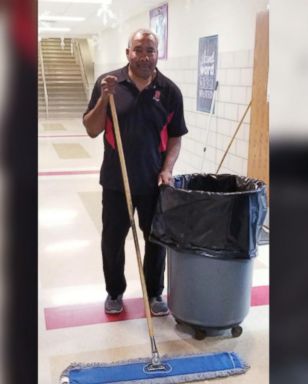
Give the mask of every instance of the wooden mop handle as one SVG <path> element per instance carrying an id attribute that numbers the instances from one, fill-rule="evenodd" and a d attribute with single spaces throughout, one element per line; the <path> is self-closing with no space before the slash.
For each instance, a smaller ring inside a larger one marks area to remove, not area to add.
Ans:
<path id="1" fill-rule="evenodd" d="M 131 223 L 136 252 L 137 259 L 139 272 L 143 295 L 144 301 L 145 310 L 147 321 L 149 334 L 150 338 L 154 336 L 154 333 L 148 297 L 144 275 L 140 250 L 134 217 L 133 207 L 128 177 L 126 165 L 122 143 L 119 126 L 115 104 L 114 100 L 114 96 L 111 94 L 109 98 L 116 140 L 120 163 L 124 186 L 124 188 L 127 204 L 130 222 Z"/>

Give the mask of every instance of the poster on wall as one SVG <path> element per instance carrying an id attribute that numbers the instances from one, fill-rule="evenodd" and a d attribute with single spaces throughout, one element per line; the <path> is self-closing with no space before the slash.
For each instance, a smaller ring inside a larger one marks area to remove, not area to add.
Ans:
<path id="1" fill-rule="evenodd" d="M 198 72 L 197 91 L 197 111 L 210 112 L 213 97 L 215 89 L 216 79 L 217 66 L 218 44 L 218 35 L 210 36 L 199 38 Z"/>
<path id="2" fill-rule="evenodd" d="M 164 4 L 154 9 L 150 10 L 150 29 L 157 34 L 159 40 L 158 53 L 158 59 L 167 59 L 167 53 L 168 31 L 168 4 Z"/>

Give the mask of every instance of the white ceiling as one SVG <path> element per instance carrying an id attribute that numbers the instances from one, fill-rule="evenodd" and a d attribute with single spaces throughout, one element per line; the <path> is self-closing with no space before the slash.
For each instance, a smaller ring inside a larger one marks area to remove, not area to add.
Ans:
<path id="1" fill-rule="evenodd" d="M 38 0 L 38 16 L 66 16 L 83 17 L 86 19 L 80 22 L 70 21 L 49 21 L 39 22 L 39 26 L 63 28 L 63 27 L 70 28 L 70 32 L 56 32 L 52 31 L 48 32 L 39 32 L 39 37 L 52 36 L 69 36 L 67 37 L 90 36 L 96 34 L 107 28 L 114 27 L 126 20 L 132 17 L 158 6 L 162 4 L 162 0 L 69 0 Z M 103 4 L 104 11 L 100 16 L 96 15 Z M 116 18 L 110 18 L 111 13 Z M 105 15 L 105 25 L 103 18 Z"/>

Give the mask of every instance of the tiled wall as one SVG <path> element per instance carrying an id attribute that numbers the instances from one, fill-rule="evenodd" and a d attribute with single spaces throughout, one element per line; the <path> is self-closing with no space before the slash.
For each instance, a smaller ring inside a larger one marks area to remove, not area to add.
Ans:
<path id="1" fill-rule="evenodd" d="M 159 69 L 179 86 L 183 94 L 186 123 L 190 132 L 183 138 L 181 153 L 175 168 L 175 173 L 188 173 L 215 172 L 251 98 L 253 52 L 249 50 L 219 53 L 217 77 L 219 84 L 216 96 L 215 110 L 209 122 L 209 114 L 196 110 L 197 80 L 197 56 L 175 58 L 158 62 Z M 224 161 L 219 173 L 228 173 L 246 175 L 247 169 L 249 130 L 249 120 L 250 114 L 249 111 Z"/>

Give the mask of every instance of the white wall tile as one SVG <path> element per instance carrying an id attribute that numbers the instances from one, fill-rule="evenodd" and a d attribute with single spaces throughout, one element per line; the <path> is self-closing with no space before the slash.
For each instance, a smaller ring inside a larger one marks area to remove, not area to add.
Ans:
<path id="1" fill-rule="evenodd" d="M 247 139 L 245 139 L 247 135 L 245 131 L 248 129 L 248 133 L 249 131 L 249 126 L 246 124 L 242 123 L 242 124 L 239 129 L 237 133 L 236 138 L 237 139 L 245 141 Z M 236 129 L 237 129 L 239 122 L 240 121 L 237 121 L 232 124 L 232 134 L 234 134 Z"/>
<path id="2" fill-rule="evenodd" d="M 217 72 L 217 79 L 219 82 L 219 86 L 222 85 L 226 85 L 227 81 L 227 73 L 228 69 L 225 69 L 219 68 Z"/>
<path id="3" fill-rule="evenodd" d="M 198 157 L 202 157 L 203 153 L 204 144 L 199 140 L 195 141 L 194 142 L 194 151 L 195 155 L 200 156 Z"/>
<path id="4" fill-rule="evenodd" d="M 243 123 L 242 126 L 243 136 L 243 140 L 248 142 L 249 140 L 250 125 L 245 123 Z"/>
<path id="5" fill-rule="evenodd" d="M 216 152 L 216 161 L 217 165 L 220 163 L 224 155 L 224 151 L 222 150 L 217 149 Z"/>
<path id="6" fill-rule="evenodd" d="M 194 83 L 196 80 L 194 76 L 194 71 L 192 70 L 188 70 L 186 71 L 185 72 L 185 81 L 189 83 Z"/>
<path id="7" fill-rule="evenodd" d="M 188 84 L 188 96 L 191 97 L 195 97 L 197 92 L 197 85 L 195 84 Z"/>
<path id="8" fill-rule="evenodd" d="M 227 68 L 234 67 L 234 52 L 223 52 L 219 54 L 219 67 L 222 68 Z"/>
<path id="9" fill-rule="evenodd" d="M 210 119 L 209 117 L 208 124 L 207 122 L 210 131 L 217 133 L 217 119 L 213 114 Z"/>
<path id="10" fill-rule="evenodd" d="M 242 68 L 240 71 L 240 85 L 248 86 L 252 86 L 252 68 Z"/>
<path id="11" fill-rule="evenodd" d="M 245 50 L 246 51 L 239 51 L 234 53 L 234 63 L 235 67 L 248 67 L 249 65 L 249 51 Z"/>
<path id="12" fill-rule="evenodd" d="M 227 69 L 226 84 L 229 85 L 238 85 L 240 82 L 240 69 Z"/>
<path id="13" fill-rule="evenodd" d="M 228 137 L 223 135 L 217 134 L 216 137 L 216 147 L 217 149 L 221 149 L 223 152 L 226 148 L 225 141 L 225 138 Z"/>
<path id="14" fill-rule="evenodd" d="M 190 125 L 194 125 L 193 120 L 192 122 L 193 118 L 193 113 L 187 110 L 185 112 L 185 118 L 186 124 Z"/>
<path id="15" fill-rule="evenodd" d="M 251 100 L 252 98 L 252 89 L 251 87 L 247 87 L 246 90 L 246 102 L 248 105 Z"/>
<path id="16" fill-rule="evenodd" d="M 247 106 L 248 105 L 239 105 L 238 108 L 238 120 L 239 122 L 242 118 L 246 110 Z M 250 121 L 250 114 L 251 109 L 250 107 L 244 119 L 243 123 L 248 123 L 249 125 Z"/>
<path id="17" fill-rule="evenodd" d="M 248 53 L 249 51 L 248 56 L 248 65 L 249 67 L 253 67 L 254 63 L 254 50 L 249 50 Z"/>
<path id="18" fill-rule="evenodd" d="M 201 135 L 200 140 L 203 144 L 204 146 L 208 141 L 208 139 L 209 133 L 212 131 L 208 130 L 208 126 L 207 126 L 202 129 L 201 130 Z M 213 131 L 212 133 L 214 134 Z"/>
<path id="19" fill-rule="evenodd" d="M 216 100 L 214 112 L 217 117 L 223 117 L 224 115 L 224 109 L 225 103 L 217 101 Z"/>
<path id="20" fill-rule="evenodd" d="M 207 124 L 208 114 L 207 114 L 200 112 L 198 114 L 197 112 L 196 121 L 196 125 L 198 128 L 202 128 L 203 129 L 207 127 Z"/>
<path id="21" fill-rule="evenodd" d="M 242 174 L 243 176 L 247 176 L 248 164 L 248 160 L 244 161 L 243 160 L 242 167 Z"/>
<path id="22" fill-rule="evenodd" d="M 207 164 L 206 173 L 216 173 L 217 165 L 216 163 L 208 161 Z"/>
<path id="23" fill-rule="evenodd" d="M 183 94 L 184 111 L 184 115 L 186 110 L 190 111 L 194 111 L 196 109 L 196 105 L 195 105 L 196 103 L 194 99 L 192 98 L 186 97 L 185 98 Z"/>
<path id="24" fill-rule="evenodd" d="M 218 90 L 218 98 L 216 98 L 220 101 L 226 102 L 230 102 L 231 100 L 231 87 L 229 86 L 220 86 Z"/>
<path id="25" fill-rule="evenodd" d="M 188 125 L 196 126 L 196 113 L 192 112 L 189 112 L 188 110 L 186 111 L 185 112 L 185 119 L 186 123 L 190 124 Z"/>
<path id="26" fill-rule="evenodd" d="M 200 130 L 196 127 L 194 126 L 190 126 L 189 132 L 187 138 L 188 136 L 190 140 L 198 140 L 199 138 L 199 134 Z"/>
<path id="27" fill-rule="evenodd" d="M 216 149 L 212 147 L 208 146 L 206 149 L 206 151 L 204 155 L 206 162 L 207 162 L 211 161 L 209 162 L 215 163 L 216 159 Z"/>
<path id="28" fill-rule="evenodd" d="M 216 148 L 217 148 L 217 135 L 210 131 L 209 131 L 207 136 L 207 140 L 204 142 L 204 146 L 210 146 Z"/>
<path id="29" fill-rule="evenodd" d="M 247 159 L 248 157 L 248 148 L 249 146 L 247 141 L 241 140 L 236 140 L 235 142 L 236 152 L 237 156 Z"/>
<path id="30" fill-rule="evenodd" d="M 242 172 L 242 166 L 243 162 L 242 159 L 229 153 L 228 153 L 226 157 L 226 163 L 231 170 L 235 173 L 237 174 L 241 174 Z"/>
<path id="31" fill-rule="evenodd" d="M 193 69 L 197 68 L 198 64 L 198 57 L 196 54 L 195 56 L 191 56 L 189 59 L 189 63 L 188 68 Z"/>
<path id="32" fill-rule="evenodd" d="M 231 94 L 231 99 L 233 103 L 242 104 L 244 104 L 246 101 L 247 93 L 246 91 L 246 87 L 232 87 Z"/>
<path id="33" fill-rule="evenodd" d="M 223 119 L 218 119 L 217 124 L 217 132 L 226 136 L 230 136 L 231 132 L 231 123 L 233 123 L 229 120 Z"/>
<path id="34" fill-rule="evenodd" d="M 236 104 L 226 103 L 225 106 L 225 116 L 223 116 L 227 119 L 233 120 L 237 120 L 238 114 L 238 105 Z"/>

